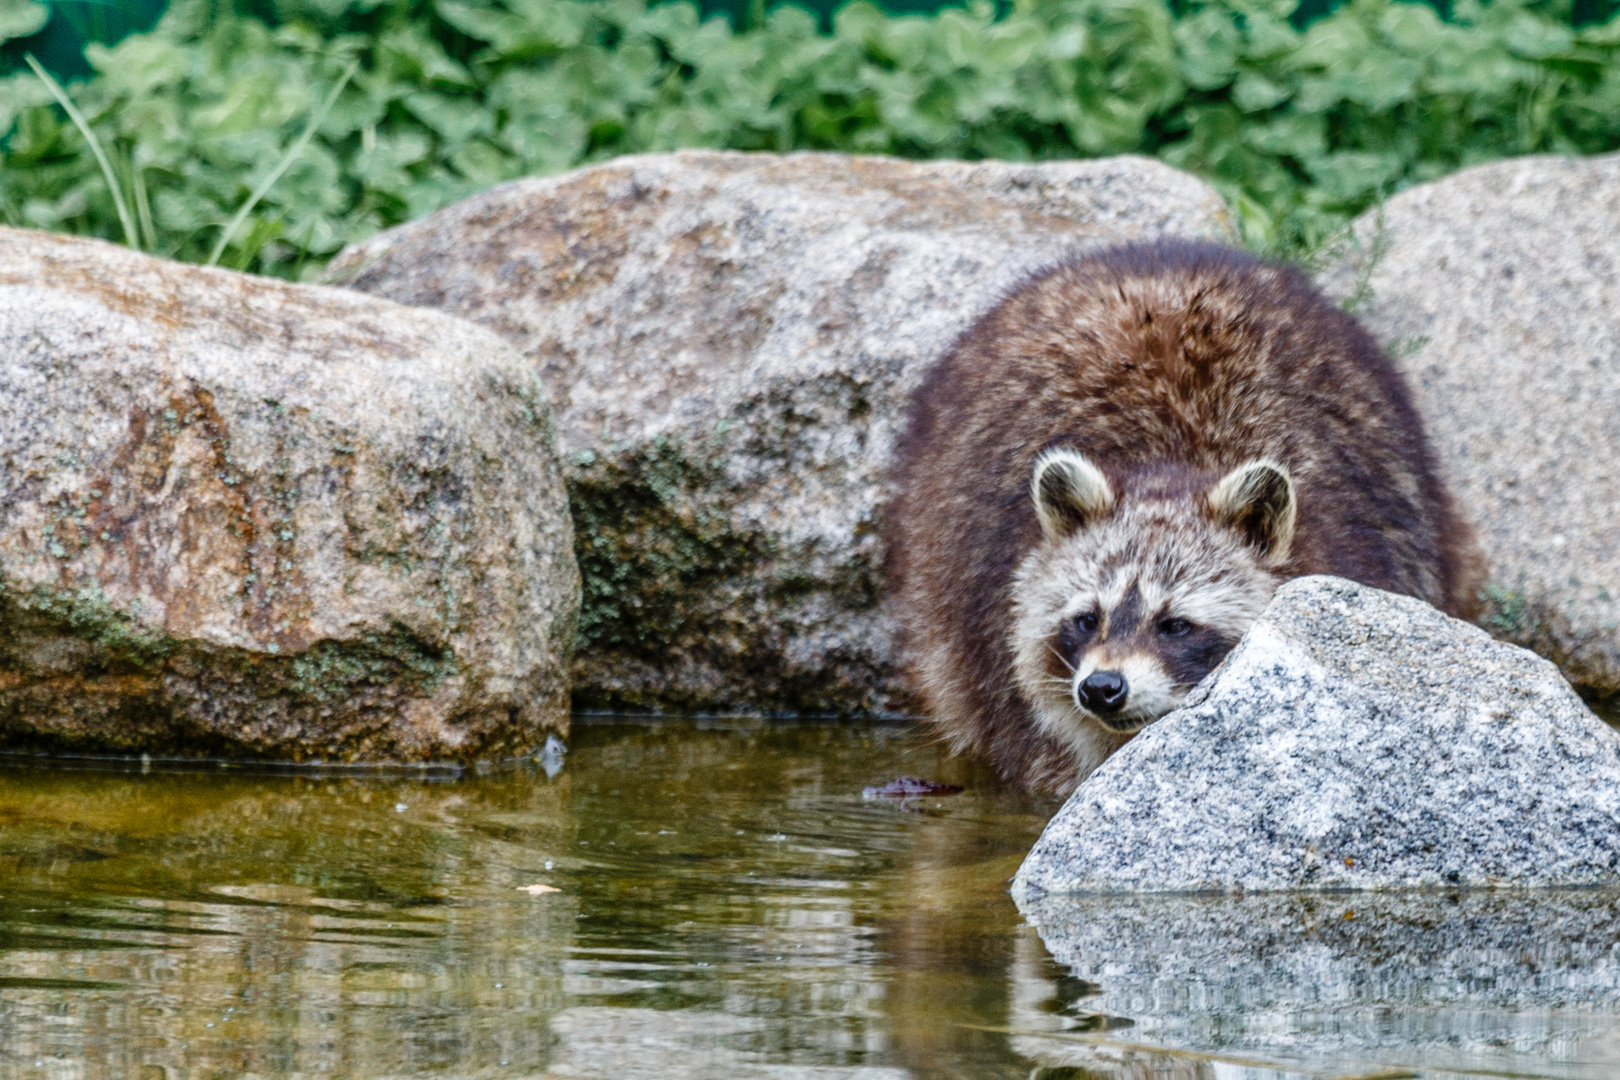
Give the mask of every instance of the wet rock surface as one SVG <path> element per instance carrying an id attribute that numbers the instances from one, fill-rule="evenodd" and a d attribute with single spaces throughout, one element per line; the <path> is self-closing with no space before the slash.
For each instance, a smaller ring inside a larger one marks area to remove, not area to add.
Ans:
<path id="1" fill-rule="evenodd" d="M 1047 893 L 1331 890 L 1620 884 L 1620 736 L 1592 714 L 1548 662 L 1419 602 L 1328 576 L 1288 582 L 1225 662 L 1179 709 L 1145 729 L 1086 780 L 1048 825 L 1014 880 L 1013 893 L 1023 901 Z"/>
<path id="2" fill-rule="evenodd" d="M 1620 530 L 1614 526 L 1620 496 L 1620 224 L 1620 155 L 1583 159 L 1531 157 L 1475 167 L 1397 195 L 1358 222 L 1359 245 L 1325 276 L 1326 286 L 1347 300 L 1403 368 L 1457 498 L 1476 525 L 1490 568 L 1487 628 L 1556 661 L 1573 683 L 1600 695 L 1620 695 Z"/>
<path id="3" fill-rule="evenodd" d="M 10 746 L 340 760 L 463 758 L 533 750 L 567 723 L 566 663 L 577 611 L 578 581 L 562 477 L 553 452 L 548 406 L 534 370 L 491 333 L 455 319 L 349 293 L 170 263 L 103 243 L 0 228 L 0 734 Z"/>
<path id="4" fill-rule="evenodd" d="M 1198 180 L 1138 157 L 1035 165 L 929 163 L 811 154 L 787 156 L 692 152 L 624 158 L 566 175 L 512 183 L 356 246 L 332 265 L 331 280 L 364 291 L 469 317 L 499 331 L 536 365 L 555 400 L 586 590 L 574 698 L 583 707 L 659 707 L 826 712 L 890 712 L 908 709 L 895 660 L 895 617 L 885 602 L 879 525 L 889 459 L 907 398 L 925 366 L 1020 276 L 1093 244 L 1167 233 L 1225 238 L 1231 229 L 1222 200 Z"/>

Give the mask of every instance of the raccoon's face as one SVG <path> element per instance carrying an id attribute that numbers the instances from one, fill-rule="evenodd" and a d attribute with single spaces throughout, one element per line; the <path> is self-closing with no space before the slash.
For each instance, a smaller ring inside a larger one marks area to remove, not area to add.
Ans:
<path id="1" fill-rule="evenodd" d="M 1044 538 L 1018 569 L 1013 587 L 1015 673 L 1038 724 L 1076 752 L 1084 774 L 1132 734 L 1180 704 L 1190 690 L 1220 662 L 1262 611 L 1277 586 L 1293 532 L 1295 506 L 1292 482 L 1285 468 L 1271 461 L 1249 461 L 1213 484 L 1165 482 L 1141 484 L 1121 497 L 1092 462 L 1073 450 L 1045 452 L 1035 464 L 1031 487 Z"/>

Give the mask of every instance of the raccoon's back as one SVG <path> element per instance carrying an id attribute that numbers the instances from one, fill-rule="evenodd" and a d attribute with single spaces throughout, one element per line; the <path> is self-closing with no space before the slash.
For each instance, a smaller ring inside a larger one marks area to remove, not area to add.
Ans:
<path id="1" fill-rule="evenodd" d="M 1408 391 L 1391 363 L 1364 329 L 1296 272 L 1211 243 L 1168 240 L 1114 248 L 1059 265 L 1025 281 L 963 335 L 927 375 L 916 394 L 897 456 L 897 498 L 887 518 L 890 563 L 907 616 L 912 657 L 929 706 L 957 741 L 1008 763 L 1051 753 L 1028 723 L 1012 685 L 1007 632 L 1011 572 L 1039 539 L 1027 484 L 1034 459 L 1044 449 L 1062 444 L 1080 449 L 1123 488 L 1138 470 L 1169 462 L 1216 476 L 1252 457 L 1283 461 L 1295 478 L 1299 515 L 1289 574 L 1330 573 L 1427 600 L 1455 614 L 1471 615 L 1478 567 L 1471 540 L 1446 494 Z"/>

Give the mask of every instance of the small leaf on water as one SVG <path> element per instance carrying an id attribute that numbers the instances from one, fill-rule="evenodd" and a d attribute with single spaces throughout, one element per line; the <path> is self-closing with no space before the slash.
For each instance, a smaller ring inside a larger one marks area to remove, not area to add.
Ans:
<path id="1" fill-rule="evenodd" d="M 902 798 L 922 796 L 941 796 L 957 794 L 964 790 L 960 786 L 940 783 L 909 776 L 895 779 L 881 786 L 865 787 L 863 791 L 863 799 Z"/>

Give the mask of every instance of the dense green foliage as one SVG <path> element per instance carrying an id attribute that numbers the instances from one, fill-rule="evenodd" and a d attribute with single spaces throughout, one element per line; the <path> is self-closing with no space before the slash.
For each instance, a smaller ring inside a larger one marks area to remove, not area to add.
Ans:
<path id="1" fill-rule="evenodd" d="M 1576 29 L 1555 2 L 1457 0 L 1447 21 L 1420 3 L 1355 0 L 1301 32 L 1287 21 L 1295 0 L 1215 0 L 1170 8 L 1164 0 L 1016 0 L 1000 18 L 987 0 L 931 16 L 889 17 L 862 0 L 842 8 L 829 35 L 803 10 L 781 6 L 742 32 L 677 0 L 254 0 L 255 16 L 232 8 L 229 0 L 176 0 L 155 30 L 88 52 L 95 76 L 67 87 L 105 148 L 141 246 L 186 260 L 205 260 L 230 218 L 284 157 L 352 61 L 360 66 L 311 140 L 244 222 L 225 252 L 224 263 L 282 275 L 311 274 L 344 243 L 508 179 L 635 151 L 700 146 L 771 150 L 818 148 L 919 157 L 1035 159 L 1145 152 L 1213 180 L 1232 200 L 1251 244 L 1295 248 L 1313 243 L 1392 190 L 1480 160 L 1532 152 L 1587 153 L 1620 148 L 1620 19 Z M 0 81 L 0 220 L 124 240 L 125 232 L 101 166 L 41 80 L 24 68 Z M 0 35 L 28 29 L 32 0 L 0 0 Z"/>

